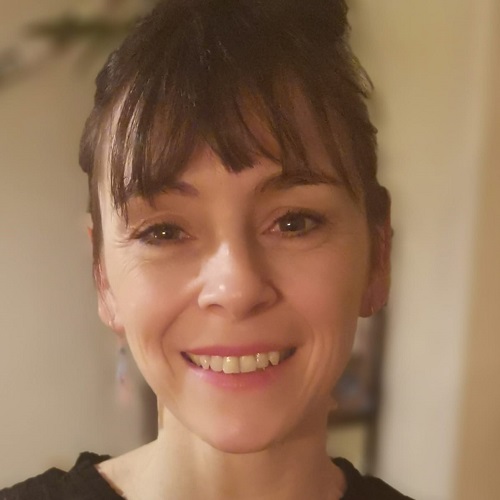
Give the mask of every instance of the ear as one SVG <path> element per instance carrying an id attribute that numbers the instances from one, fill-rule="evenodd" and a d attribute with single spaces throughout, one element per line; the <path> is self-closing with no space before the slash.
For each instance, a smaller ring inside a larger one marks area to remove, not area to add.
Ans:
<path id="1" fill-rule="evenodd" d="M 373 247 L 372 267 L 367 286 L 361 302 L 360 313 L 360 317 L 368 317 L 373 315 L 382 309 L 387 303 L 389 294 L 391 277 L 391 267 L 390 263 L 392 236 L 393 233 L 389 216 L 383 224 L 377 227 Z"/>
<path id="2" fill-rule="evenodd" d="M 93 244 L 93 221 L 90 213 L 86 211 L 86 213 L 82 215 L 82 218 L 83 226 L 86 231 L 87 236 L 89 241 L 92 246 Z"/>
<path id="3" fill-rule="evenodd" d="M 105 325 L 111 328 L 114 332 L 120 336 L 124 336 L 125 332 L 124 327 L 119 315 L 115 298 L 112 290 L 110 286 L 105 268 L 103 264 L 100 262 L 95 264 L 94 275 L 98 296 L 98 313 L 101 320 Z"/>

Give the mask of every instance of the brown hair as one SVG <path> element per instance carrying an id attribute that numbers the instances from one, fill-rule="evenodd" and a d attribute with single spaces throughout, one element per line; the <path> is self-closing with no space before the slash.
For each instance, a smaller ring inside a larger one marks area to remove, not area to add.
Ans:
<path id="1" fill-rule="evenodd" d="M 372 235 L 388 216 L 389 198 L 387 191 L 377 182 L 376 131 L 369 119 L 365 99 L 371 89 L 370 81 L 348 46 L 347 6 L 342 0 L 165 0 L 136 26 L 117 51 L 112 53 L 96 80 L 95 105 L 86 123 L 81 142 L 80 164 L 89 177 L 90 209 L 94 227 L 94 262 L 98 264 L 101 248 L 102 232 L 98 193 L 98 184 L 104 171 L 109 176 L 112 199 L 116 207 L 126 214 L 127 201 L 131 195 L 139 195 L 150 199 L 178 177 L 199 145 L 208 145 L 230 171 L 238 172 L 253 165 L 259 156 L 281 163 L 284 173 L 306 173 L 313 171 L 296 111 L 297 89 L 307 104 L 320 140 L 329 156 L 335 176 L 354 196 L 364 202 Z M 256 134 L 250 122 L 254 117 L 263 125 L 279 148 L 277 155 Z"/>

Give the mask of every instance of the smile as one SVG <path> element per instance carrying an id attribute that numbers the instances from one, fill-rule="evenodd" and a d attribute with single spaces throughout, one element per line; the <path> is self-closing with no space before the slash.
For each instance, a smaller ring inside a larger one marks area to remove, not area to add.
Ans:
<path id="1" fill-rule="evenodd" d="M 228 374 L 250 373 L 254 372 L 278 365 L 293 355 L 296 349 L 288 349 L 281 351 L 275 351 L 238 356 L 201 355 L 189 353 L 184 353 L 184 357 L 193 364 L 203 369 Z"/>

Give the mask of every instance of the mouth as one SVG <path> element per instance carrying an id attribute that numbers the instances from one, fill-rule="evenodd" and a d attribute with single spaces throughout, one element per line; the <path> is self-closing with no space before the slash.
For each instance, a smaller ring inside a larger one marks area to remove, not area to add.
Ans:
<path id="1" fill-rule="evenodd" d="M 276 366 L 288 359 L 295 353 L 296 348 L 285 349 L 287 350 L 278 351 L 262 352 L 240 356 L 223 356 L 215 355 L 195 354 L 186 352 L 182 354 L 185 359 L 193 365 L 204 370 L 227 374 L 231 374 L 250 373 L 265 370 Z"/>

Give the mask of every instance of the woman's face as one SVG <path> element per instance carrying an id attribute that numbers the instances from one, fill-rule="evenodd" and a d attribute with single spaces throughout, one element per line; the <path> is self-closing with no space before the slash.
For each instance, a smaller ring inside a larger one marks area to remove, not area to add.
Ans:
<path id="1" fill-rule="evenodd" d="M 306 184 L 281 178 L 281 168 L 266 159 L 239 174 L 227 172 L 215 155 L 207 150 L 198 153 L 174 187 L 155 197 L 153 206 L 141 198 L 130 200 L 128 226 L 112 207 L 109 196 L 102 194 L 103 244 L 100 286 L 100 316 L 119 333 L 124 332 L 138 366 L 160 401 L 187 429 L 218 449 L 233 452 L 248 452 L 263 449 L 290 436 L 299 436 L 324 427 L 332 388 L 349 359 L 356 322 L 370 285 L 370 243 L 364 210 L 342 188 L 331 183 Z"/>

